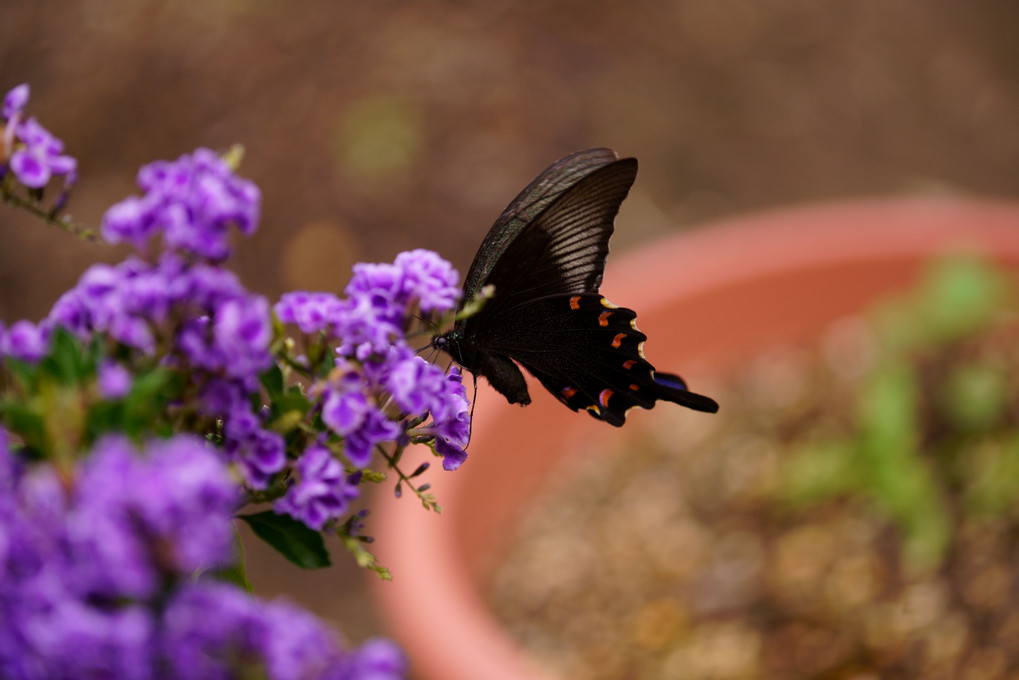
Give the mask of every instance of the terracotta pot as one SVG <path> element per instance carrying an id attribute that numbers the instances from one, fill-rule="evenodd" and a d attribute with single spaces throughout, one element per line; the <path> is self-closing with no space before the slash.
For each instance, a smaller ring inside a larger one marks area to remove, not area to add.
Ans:
<path id="1" fill-rule="evenodd" d="M 908 286 L 929 257 L 954 249 L 972 249 L 1019 270 L 1019 204 L 947 199 L 909 199 L 850 203 L 800 208 L 738 218 L 669 238 L 624 257 L 609 258 L 603 291 L 612 302 L 637 309 L 639 326 L 649 337 L 644 351 L 655 366 L 682 374 L 695 390 L 709 377 L 772 344 L 806 339 L 837 318 L 861 309 L 876 298 Z M 455 473 L 430 472 L 433 488 L 445 510 L 441 517 L 423 510 L 413 498 L 378 503 L 373 527 L 381 560 L 394 574 L 394 581 L 376 586 L 379 604 L 393 635 L 409 652 L 415 677 L 433 680 L 532 680 L 552 677 L 534 664 L 502 631 L 485 606 L 478 586 L 509 533 L 515 517 L 544 475 L 566 451 L 621 435 L 619 431 L 584 415 L 568 411 L 534 382 L 530 391 L 535 402 L 527 408 L 510 406 L 496 393 L 479 383 L 473 438 L 465 466 Z M 712 417 L 690 411 L 689 418 Z M 640 409 L 629 417 L 642 418 Z"/>

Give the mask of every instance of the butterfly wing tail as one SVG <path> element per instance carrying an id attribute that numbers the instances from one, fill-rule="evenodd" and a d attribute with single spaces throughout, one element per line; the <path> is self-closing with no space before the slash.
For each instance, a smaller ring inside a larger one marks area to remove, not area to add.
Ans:
<path id="1" fill-rule="evenodd" d="M 719 407 L 716 401 L 706 396 L 691 392 L 682 378 L 674 374 L 655 371 L 652 378 L 658 387 L 656 395 L 658 399 L 670 401 L 694 410 L 711 413 L 716 413 Z"/>

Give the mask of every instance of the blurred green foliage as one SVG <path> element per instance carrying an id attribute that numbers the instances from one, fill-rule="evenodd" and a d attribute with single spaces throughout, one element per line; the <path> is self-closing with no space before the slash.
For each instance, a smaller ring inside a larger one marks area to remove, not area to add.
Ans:
<path id="1" fill-rule="evenodd" d="M 780 495 L 797 506 L 839 497 L 864 498 L 901 531 L 903 567 L 924 573 L 939 568 L 952 545 L 954 530 L 966 519 L 1019 511 L 1019 428 L 1016 421 L 1017 382 L 1015 377 L 1016 317 L 1014 285 L 1004 273 L 976 257 L 953 257 L 934 262 L 913 292 L 882 304 L 871 312 L 876 354 L 862 382 L 849 434 L 824 441 L 805 443 L 784 463 Z"/>

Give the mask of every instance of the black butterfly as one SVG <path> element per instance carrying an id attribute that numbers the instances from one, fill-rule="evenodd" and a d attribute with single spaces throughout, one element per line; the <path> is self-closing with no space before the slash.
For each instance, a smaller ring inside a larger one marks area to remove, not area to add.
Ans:
<path id="1" fill-rule="evenodd" d="M 575 411 L 582 409 L 615 426 L 622 426 L 631 407 L 652 408 L 656 400 L 667 400 L 699 411 L 716 412 L 719 405 L 710 398 L 690 392 L 680 377 L 656 371 L 643 355 L 642 346 L 647 337 L 635 328 L 635 311 L 614 306 L 598 294 L 615 217 L 637 174 L 637 159 L 620 159 L 611 149 L 597 148 L 576 152 L 556 162 L 537 177 L 504 210 L 486 236 L 466 276 L 461 306 L 475 299 L 485 286 L 494 285 L 494 293 L 475 314 L 457 322 L 452 330 L 433 339 L 432 346 L 445 351 L 476 376 L 482 376 L 511 403 L 529 404 L 531 400 L 519 364 L 528 370 L 558 399 Z"/>

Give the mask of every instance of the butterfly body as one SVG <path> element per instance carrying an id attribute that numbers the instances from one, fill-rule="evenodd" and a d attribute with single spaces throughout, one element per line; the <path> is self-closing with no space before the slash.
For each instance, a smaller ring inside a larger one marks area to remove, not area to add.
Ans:
<path id="1" fill-rule="evenodd" d="M 688 391 L 678 376 L 656 372 L 643 355 L 644 334 L 635 327 L 636 312 L 613 305 L 598 293 L 615 217 L 635 178 L 637 169 L 636 159 L 619 159 L 610 149 L 589 149 L 570 155 L 549 167 L 515 198 L 488 232 L 466 276 L 462 306 L 478 297 L 485 286 L 494 286 L 494 292 L 474 315 L 459 319 L 453 329 L 432 342 L 477 376 L 482 376 L 511 403 L 529 404 L 530 397 L 520 365 L 537 378 L 548 391 L 573 410 L 586 409 L 592 416 L 617 426 L 624 424 L 626 412 L 635 407 L 651 408 L 657 400 L 667 400 L 698 410 L 715 412 L 718 405 L 711 399 Z"/>

